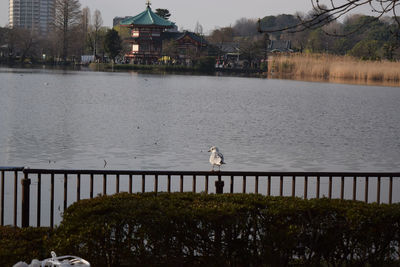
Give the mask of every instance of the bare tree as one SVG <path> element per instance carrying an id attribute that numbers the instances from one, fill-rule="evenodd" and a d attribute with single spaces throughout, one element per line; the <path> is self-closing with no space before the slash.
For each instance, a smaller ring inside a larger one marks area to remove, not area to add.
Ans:
<path id="1" fill-rule="evenodd" d="M 210 42 L 216 44 L 222 44 L 228 42 L 232 42 L 233 40 L 234 35 L 234 31 L 232 27 L 223 27 L 225 28 L 221 28 L 213 30 L 209 37 L 208 37 Z"/>
<path id="2" fill-rule="evenodd" d="M 257 34 L 257 21 L 254 19 L 241 18 L 235 22 L 235 24 L 233 27 L 235 36 L 253 36 Z"/>
<path id="3" fill-rule="evenodd" d="M 271 33 L 272 32 L 286 31 L 295 32 L 318 28 L 331 22 L 343 17 L 347 14 L 356 10 L 362 6 L 369 6 L 374 14 L 377 14 L 363 25 L 354 30 L 354 32 L 374 21 L 378 20 L 385 15 L 393 14 L 394 19 L 400 28 L 400 18 L 396 13 L 400 7 L 400 0 L 347 0 L 343 1 L 337 0 L 324 1 L 330 4 L 328 5 L 322 4 L 320 0 L 310 0 L 313 8 L 312 12 L 307 16 L 303 18 L 299 16 L 299 23 L 292 25 L 276 29 L 263 29 L 259 19 L 259 31 Z M 328 34 L 339 35 L 341 34 L 335 32 L 329 33 Z"/>
<path id="4" fill-rule="evenodd" d="M 86 7 L 82 9 L 81 20 L 80 27 L 81 25 L 81 36 L 80 40 L 81 44 L 81 54 L 87 53 L 86 52 L 86 44 L 88 40 L 88 38 L 90 27 L 91 16 L 89 7 Z"/>
<path id="5" fill-rule="evenodd" d="M 195 33 L 201 36 L 203 35 L 203 28 L 201 24 L 197 21 L 196 24 L 194 31 Z"/>
<path id="6" fill-rule="evenodd" d="M 62 47 L 61 52 L 61 56 L 64 62 L 67 60 L 68 55 L 68 51 L 70 42 L 69 42 L 73 32 L 77 27 L 81 21 L 81 13 L 79 0 L 55 0 L 55 15 L 54 26 L 56 30 L 59 34 L 62 40 L 61 45 Z"/>
<path id="7" fill-rule="evenodd" d="M 102 16 L 100 11 L 96 9 L 93 16 L 93 52 L 96 57 L 98 51 L 97 51 L 99 39 L 99 32 L 103 24 Z"/>

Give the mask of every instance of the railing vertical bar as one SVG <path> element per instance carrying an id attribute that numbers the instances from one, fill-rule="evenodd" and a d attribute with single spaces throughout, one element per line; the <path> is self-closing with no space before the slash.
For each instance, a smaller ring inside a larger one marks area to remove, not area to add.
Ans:
<path id="1" fill-rule="evenodd" d="M 234 190 L 234 177 L 232 174 L 230 181 L 230 193 L 233 194 Z"/>
<path id="2" fill-rule="evenodd" d="M 132 194 L 133 179 L 133 175 L 131 173 L 129 176 L 129 193 Z"/>
<path id="3" fill-rule="evenodd" d="M 292 176 L 292 197 L 295 197 L 295 193 L 296 181 L 296 176 Z"/>
<path id="4" fill-rule="evenodd" d="M 169 194 L 171 191 L 171 175 L 168 175 L 167 180 L 167 190 Z"/>
<path id="5" fill-rule="evenodd" d="M 283 196 L 283 185 L 284 177 L 282 176 L 280 176 L 280 188 L 279 195 L 282 196 Z"/>
<path id="6" fill-rule="evenodd" d="M 380 199 L 381 183 L 381 177 L 378 177 L 377 182 L 377 203 L 380 204 Z"/>
<path id="7" fill-rule="evenodd" d="M 205 177 L 205 193 L 208 194 L 209 184 L 209 177 L 207 174 Z"/>
<path id="8" fill-rule="evenodd" d="M 369 189 L 369 178 L 367 175 L 365 178 L 365 194 L 364 198 L 366 203 L 368 203 L 368 197 L 369 193 L 368 195 L 369 191 L 368 193 Z"/>
<path id="9" fill-rule="evenodd" d="M 392 204 L 393 196 L 393 177 L 390 177 L 389 184 L 389 204 Z"/>
<path id="10" fill-rule="evenodd" d="M 353 177 L 353 201 L 357 200 L 356 199 L 357 189 L 357 177 Z"/>
<path id="11" fill-rule="evenodd" d="M 4 187 L 5 183 L 4 181 L 5 179 L 5 171 L 1 171 L 0 184 L 1 188 L 0 197 L 0 226 L 4 226 L 4 209 L 5 191 Z"/>
<path id="12" fill-rule="evenodd" d="M 344 188 L 345 178 L 343 175 L 341 178 L 341 184 L 340 199 L 343 200 L 344 198 Z"/>
<path id="13" fill-rule="evenodd" d="M 21 227 L 29 227 L 30 223 L 30 187 L 31 181 L 28 176 L 28 172 L 24 172 L 24 177 L 21 181 L 22 188 L 21 193 L 22 193 L 21 200 Z"/>
<path id="14" fill-rule="evenodd" d="M 17 225 L 17 202 L 18 186 L 18 174 L 15 170 L 14 175 L 14 227 L 18 226 Z"/>
<path id="15" fill-rule="evenodd" d="M 316 198 L 319 199 L 320 197 L 320 176 L 317 176 L 316 191 Z"/>
<path id="16" fill-rule="evenodd" d="M 259 176 L 256 176 L 255 179 L 255 194 L 258 194 L 259 192 Z"/>
<path id="17" fill-rule="evenodd" d="M 196 175 L 193 175 L 193 179 L 192 190 L 193 193 L 196 193 Z"/>
<path id="18" fill-rule="evenodd" d="M 268 176 L 267 181 L 267 196 L 271 196 L 271 176 Z"/>
<path id="19" fill-rule="evenodd" d="M 93 191 L 94 185 L 94 174 L 90 174 L 90 199 L 93 199 L 93 193 L 94 189 Z"/>
<path id="20" fill-rule="evenodd" d="M 50 227 L 53 228 L 54 226 L 54 173 L 51 173 L 51 180 L 50 197 Z"/>
<path id="21" fill-rule="evenodd" d="M 145 174 L 142 174 L 142 193 L 145 193 Z"/>
<path id="22" fill-rule="evenodd" d="M 158 175 L 155 175 L 154 180 L 154 192 L 157 193 L 158 193 Z"/>
<path id="23" fill-rule="evenodd" d="M 77 196 L 77 201 L 80 201 L 81 189 L 81 174 L 77 174 L 77 194 L 76 198 Z"/>
<path id="24" fill-rule="evenodd" d="M 245 176 L 243 176 L 243 177 L 242 192 L 245 193 L 246 193 L 246 186 L 247 182 L 246 181 L 247 177 Z"/>
<path id="25" fill-rule="evenodd" d="M 119 193 L 120 191 L 120 176 L 118 173 L 116 176 L 116 193 Z"/>
<path id="26" fill-rule="evenodd" d="M 64 197 L 63 212 L 64 210 L 64 213 L 67 208 L 67 199 L 68 191 L 67 193 L 68 189 L 68 174 L 66 173 L 64 173 Z"/>
<path id="27" fill-rule="evenodd" d="M 333 180 L 331 175 L 330 177 L 329 175 L 329 185 L 328 198 L 331 199 L 332 199 L 332 183 L 333 185 L 332 180 Z"/>
<path id="28" fill-rule="evenodd" d="M 180 177 L 180 192 L 183 192 L 184 180 L 184 178 L 182 174 Z"/>
<path id="29" fill-rule="evenodd" d="M 37 193 L 37 227 L 40 227 L 41 223 L 41 175 L 39 172 L 38 176 Z"/>
<path id="30" fill-rule="evenodd" d="M 304 199 L 307 199 L 308 197 L 308 176 L 305 176 L 304 179 Z"/>
<path id="31" fill-rule="evenodd" d="M 103 174 L 103 195 L 106 195 L 107 193 L 107 175 L 105 174 Z"/>

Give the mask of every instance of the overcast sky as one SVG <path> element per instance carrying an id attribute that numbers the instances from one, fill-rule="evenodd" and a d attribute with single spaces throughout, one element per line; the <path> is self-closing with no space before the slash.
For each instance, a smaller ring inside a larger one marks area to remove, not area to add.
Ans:
<path id="1" fill-rule="evenodd" d="M 311 8 L 310 0 L 208 0 L 151 0 L 153 10 L 160 8 L 165 8 L 169 10 L 172 15 L 170 19 L 178 25 L 179 29 L 193 30 L 198 21 L 202 26 L 205 34 L 218 27 L 233 25 L 237 19 L 244 17 L 249 18 L 261 18 L 268 15 L 289 14 L 293 14 L 297 11 L 304 12 L 308 12 Z M 96 8 L 101 12 L 105 26 L 111 26 L 113 17 L 118 16 L 132 16 L 142 12 L 145 8 L 146 0 L 80 0 L 82 7 L 88 6 L 92 13 Z M 5 26 L 8 22 L 8 0 L 0 0 L 0 26 Z M 364 9 L 365 13 L 368 10 Z"/>

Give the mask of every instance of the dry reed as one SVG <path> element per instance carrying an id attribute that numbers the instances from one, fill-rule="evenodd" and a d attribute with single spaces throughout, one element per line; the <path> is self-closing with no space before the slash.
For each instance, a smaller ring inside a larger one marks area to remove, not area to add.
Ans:
<path id="1" fill-rule="evenodd" d="M 287 55 L 275 55 L 270 57 L 269 64 L 269 69 L 274 75 L 305 79 L 314 79 L 332 81 L 341 81 L 363 83 L 385 84 L 398 86 L 400 83 L 400 62 L 378 61 L 364 61 L 348 56 L 339 56 L 324 54 L 291 54 Z"/>

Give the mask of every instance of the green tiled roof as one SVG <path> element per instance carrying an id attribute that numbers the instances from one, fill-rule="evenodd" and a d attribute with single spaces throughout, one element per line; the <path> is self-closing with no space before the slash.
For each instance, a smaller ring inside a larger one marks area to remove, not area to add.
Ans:
<path id="1" fill-rule="evenodd" d="M 175 25 L 174 23 L 163 18 L 154 13 L 149 6 L 148 6 L 145 11 L 135 16 L 125 19 L 120 22 L 120 25 L 149 25 L 169 27 L 173 27 Z"/>

